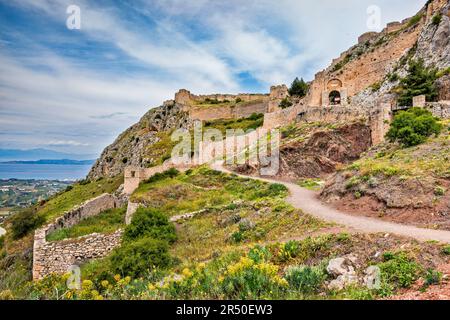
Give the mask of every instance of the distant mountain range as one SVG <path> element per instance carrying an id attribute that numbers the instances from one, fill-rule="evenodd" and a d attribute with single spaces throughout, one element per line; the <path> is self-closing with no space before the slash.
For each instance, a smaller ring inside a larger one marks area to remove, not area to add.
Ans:
<path id="1" fill-rule="evenodd" d="M 31 161 L 22 160 L 16 161 L 8 161 L 0 162 L 0 163 L 7 164 L 32 164 L 63 165 L 91 165 L 96 161 L 94 160 L 82 160 L 60 159 L 55 160 L 51 159 L 41 159 L 43 160 Z"/>
<path id="2" fill-rule="evenodd" d="M 52 150 L 39 148 L 40 149 L 19 150 L 21 149 L 0 149 L 0 161 L 37 161 L 42 159 L 53 160 L 69 159 L 76 160 L 96 159 L 98 155 L 90 154 L 73 154 L 60 152 Z"/>

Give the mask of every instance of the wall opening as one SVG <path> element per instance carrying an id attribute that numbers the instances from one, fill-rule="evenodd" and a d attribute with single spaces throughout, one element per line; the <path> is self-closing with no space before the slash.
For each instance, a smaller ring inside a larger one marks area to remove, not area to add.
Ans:
<path id="1" fill-rule="evenodd" d="M 330 105 L 340 105 L 341 103 L 341 96 L 339 91 L 333 90 L 335 91 L 330 92 L 329 97 Z"/>

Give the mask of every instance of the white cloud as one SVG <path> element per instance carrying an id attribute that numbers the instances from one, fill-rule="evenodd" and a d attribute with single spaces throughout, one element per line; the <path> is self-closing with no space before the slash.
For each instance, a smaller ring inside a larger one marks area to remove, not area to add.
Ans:
<path id="1" fill-rule="evenodd" d="M 58 140 L 54 141 L 50 141 L 48 144 L 48 146 L 77 146 L 75 147 L 83 146 L 87 146 L 91 145 L 88 143 L 84 143 L 72 140 Z"/>

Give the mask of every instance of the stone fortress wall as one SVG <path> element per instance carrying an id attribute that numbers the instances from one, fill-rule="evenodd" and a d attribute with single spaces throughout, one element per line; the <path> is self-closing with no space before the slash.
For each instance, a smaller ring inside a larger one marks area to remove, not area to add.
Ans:
<path id="1" fill-rule="evenodd" d="M 264 113 L 264 126 L 239 138 L 228 138 L 222 141 L 212 142 L 201 142 L 199 146 L 199 156 L 193 164 L 175 163 L 170 159 L 160 166 L 150 168 L 126 167 L 124 174 L 124 194 L 131 195 L 138 187 L 140 183 L 155 174 L 174 168 L 183 171 L 193 166 L 204 164 L 213 161 L 217 156 L 216 151 L 239 139 L 245 145 L 255 145 L 268 130 L 285 126 L 295 122 L 339 122 L 360 119 L 366 122 L 371 128 L 372 144 L 377 144 L 383 141 L 394 111 L 392 103 L 375 103 L 376 107 L 369 110 L 351 104 L 351 97 L 357 93 L 382 79 L 393 65 L 417 40 L 420 27 L 405 28 L 409 20 L 391 23 L 380 33 L 365 33 L 358 38 L 359 45 L 379 39 L 395 32 L 400 34 L 390 40 L 344 65 L 341 69 L 333 71 L 334 66 L 344 60 L 355 47 L 341 54 L 339 58 L 334 60 L 330 67 L 316 74 L 306 98 L 299 101 L 294 101 L 294 105 L 283 110 L 279 106 L 281 101 L 289 95 L 286 85 L 270 87 L 270 94 L 244 94 L 230 95 L 224 94 L 202 95 L 194 95 L 184 88 L 175 94 L 175 99 L 167 102 L 180 104 L 193 120 L 237 119 L 249 116 L 254 113 Z M 106 256 L 112 249 L 120 244 L 122 229 L 110 235 L 93 234 L 83 237 L 55 242 L 46 242 L 46 235 L 57 229 L 72 226 L 88 216 L 96 215 L 104 210 L 118 206 L 119 200 L 113 196 L 105 194 L 69 211 L 53 223 L 36 231 L 33 252 L 33 279 L 39 279 L 53 272 L 62 273 L 66 272 L 70 266 L 94 258 Z M 434 115 L 443 118 L 450 118 L 450 101 L 441 101 L 433 103 L 424 102 L 424 97 L 417 97 L 414 103 L 432 111 Z M 430 20 L 437 9 L 446 4 L 446 0 L 433 0 L 429 5 L 420 24 Z M 129 223 L 139 204 L 129 201 L 125 223 Z M 338 91 L 341 99 L 339 105 L 330 105 L 329 95 L 331 91 Z M 228 104 L 201 106 L 207 99 L 232 102 Z M 239 98 L 243 103 L 233 103 Z"/>
<path id="2" fill-rule="evenodd" d="M 32 267 L 33 280 L 38 280 L 52 273 L 65 274 L 71 266 L 80 264 L 91 259 L 104 257 L 113 249 L 119 245 L 121 240 L 122 230 L 119 230 L 111 234 L 93 234 L 73 239 L 69 239 L 60 241 L 48 242 L 46 236 L 56 230 L 73 226 L 77 224 L 84 219 L 98 214 L 105 210 L 115 208 L 120 206 L 122 202 L 114 196 L 109 194 L 103 194 L 80 205 L 67 212 L 62 216 L 56 219 L 54 223 L 49 224 L 35 231 L 33 250 L 33 269 Z"/>
<path id="3" fill-rule="evenodd" d="M 253 114 L 267 113 L 278 107 L 280 101 L 287 96 L 287 87 L 283 85 L 281 86 L 274 86 L 270 88 L 270 94 L 239 94 L 235 95 L 227 94 L 195 95 L 185 89 L 179 90 L 175 95 L 174 102 L 184 106 L 184 111 L 188 112 L 191 119 L 196 120 L 207 121 L 221 119 L 237 119 L 249 117 Z M 221 104 L 214 105 L 209 103 L 206 107 L 203 103 L 207 103 L 208 99 L 221 102 Z M 240 103 L 235 102 L 240 100 Z"/>

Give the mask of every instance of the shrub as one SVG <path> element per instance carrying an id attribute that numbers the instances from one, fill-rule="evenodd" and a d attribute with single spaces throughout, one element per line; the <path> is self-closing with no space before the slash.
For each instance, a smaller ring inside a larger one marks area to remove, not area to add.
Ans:
<path id="1" fill-rule="evenodd" d="M 420 13 L 416 15 L 409 20 L 407 26 L 408 28 L 413 26 L 419 23 L 423 16 L 423 15 L 424 14 Z"/>
<path id="2" fill-rule="evenodd" d="M 12 237 L 16 240 L 21 238 L 26 235 L 40 226 L 45 222 L 45 218 L 41 215 L 37 214 L 35 208 L 31 207 L 24 210 L 18 213 L 13 215 L 11 219 L 11 225 Z"/>
<path id="3" fill-rule="evenodd" d="M 436 78 L 440 78 L 442 77 L 450 74 L 450 67 L 449 67 L 445 69 L 443 69 L 437 72 L 436 76 L 438 77 Z"/>
<path id="4" fill-rule="evenodd" d="M 287 269 L 285 277 L 291 287 L 305 294 L 309 294 L 316 293 L 320 288 L 326 277 L 326 276 L 322 269 L 317 267 L 303 266 L 292 266 Z"/>
<path id="5" fill-rule="evenodd" d="M 238 97 L 238 98 L 235 99 L 235 103 L 239 103 L 242 102 L 242 99 Z"/>
<path id="6" fill-rule="evenodd" d="M 427 287 L 427 286 L 439 284 L 442 278 L 442 273 L 438 271 L 432 269 L 428 269 L 426 275 L 425 274 L 425 279 L 424 286 Z"/>
<path id="7" fill-rule="evenodd" d="M 445 188 L 441 187 L 442 186 L 437 186 L 434 191 L 434 194 L 437 196 L 444 196 L 446 191 Z"/>
<path id="8" fill-rule="evenodd" d="M 398 74 L 394 72 L 395 73 L 393 73 L 388 76 L 388 80 L 391 82 L 395 82 L 399 80 L 399 78 Z"/>
<path id="9" fill-rule="evenodd" d="M 412 106 L 413 96 L 426 95 L 427 101 L 435 101 L 438 96 L 438 91 L 435 85 L 435 81 L 437 78 L 437 69 L 433 68 L 425 67 L 423 59 L 413 60 L 409 61 L 408 75 L 400 80 L 400 85 L 399 89 L 400 93 L 398 100 L 399 105 L 404 106 Z"/>
<path id="10" fill-rule="evenodd" d="M 432 24 L 436 26 L 437 26 L 441 23 L 442 19 L 442 14 L 438 13 L 439 14 L 434 15 L 432 19 Z"/>
<path id="11" fill-rule="evenodd" d="M 145 183 L 152 183 L 163 180 L 167 178 L 173 178 L 177 176 L 180 172 L 176 169 L 175 168 L 171 168 L 161 173 L 157 173 L 155 174 L 145 181 Z"/>
<path id="12" fill-rule="evenodd" d="M 290 107 L 294 104 L 288 99 L 290 98 L 285 98 L 280 102 L 279 106 L 281 109 L 285 109 Z"/>
<path id="13" fill-rule="evenodd" d="M 297 257 L 298 254 L 300 249 L 300 243 L 297 241 L 290 241 L 283 244 L 280 244 L 279 249 L 277 255 L 278 260 L 282 262 L 288 261 L 293 258 Z"/>
<path id="14" fill-rule="evenodd" d="M 418 279 L 420 267 L 415 261 L 407 256 L 405 252 L 395 253 L 388 252 L 383 255 L 384 262 L 378 265 L 381 271 L 382 295 L 390 295 L 395 289 L 402 288 L 408 288 Z"/>
<path id="15" fill-rule="evenodd" d="M 402 111 L 397 115 L 396 115 L 386 136 L 391 142 L 398 141 L 404 146 L 407 147 L 417 145 L 424 142 L 426 138 L 434 134 L 437 135 L 441 132 L 442 126 L 432 115 L 428 110 L 414 107 L 407 111 Z"/>
<path id="16" fill-rule="evenodd" d="M 447 246 L 446 246 L 442 249 L 442 253 L 446 255 L 450 255 L 450 245 L 449 245 Z"/>
<path id="17" fill-rule="evenodd" d="M 303 77 L 300 81 L 297 76 L 290 86 L 289 93 L 290 95 L 294 95 L 302 97 L 306 96 L 307 92 L 308 92 L 309 86 L 303 79 Z"/>
<path id="18" fill-rule="evenodd" d="M 125 276 L 126 275 L 137 278 L 144 275 L 154 267 L 161 268 L 165 268 L 169 266 L 172 261 L 168 252 L 168 245 L 166 241 L 149 238 L 147 237 L 121 246 L 121 247 L 114 250 L 110 258 L 112 270 Z"/>
<path id="19" fill-rule="evenodd" d="M 136 211 L 130 224 L 125 229 L 122 241 L 127 242 L 147 237 L 166 241 L 171 244 L 176 241 L 177 237 L 175 232 L 175 228 L 173 224 L 169 222 L 167 216 L 154 209 L 149 209 L 140 207 Z"/>
<path id="20" fill-rule="evenodd" d="M 370 87 L 372 91 L 372 92 L 376 92 L 376 91 L 380 90 L 380 89 L 382 85 L 382 83 L 381 82 L 377 82 L 373 84 Z"/>
<path id="21" fill-rule="evenodd" d="M 224 274 L 219 278 L 219 282 L 227 298 L 236 299 L 256 299 L 269 298 L 273 295 L 277 295 L 279 292 L 283 291 L 288 284 L 286 280 L 282 278 L 278 275 L 278 266 L 268 263 L 257 263 L 251 259 L 243 256 L 238 262 L 229 266 Z"/>
<path id="22" fill-rule="evenodd" d="M 271 257 L 271 252 L 266 248 L 268 247 L 261 247 L 260 245 L 256 245 L 254 248 L 250 249 L 249 254 L 248 252 L 248 257 L 254 261 L 256 263 L 264 262 L 265 261 L 269 261 Z"/>

